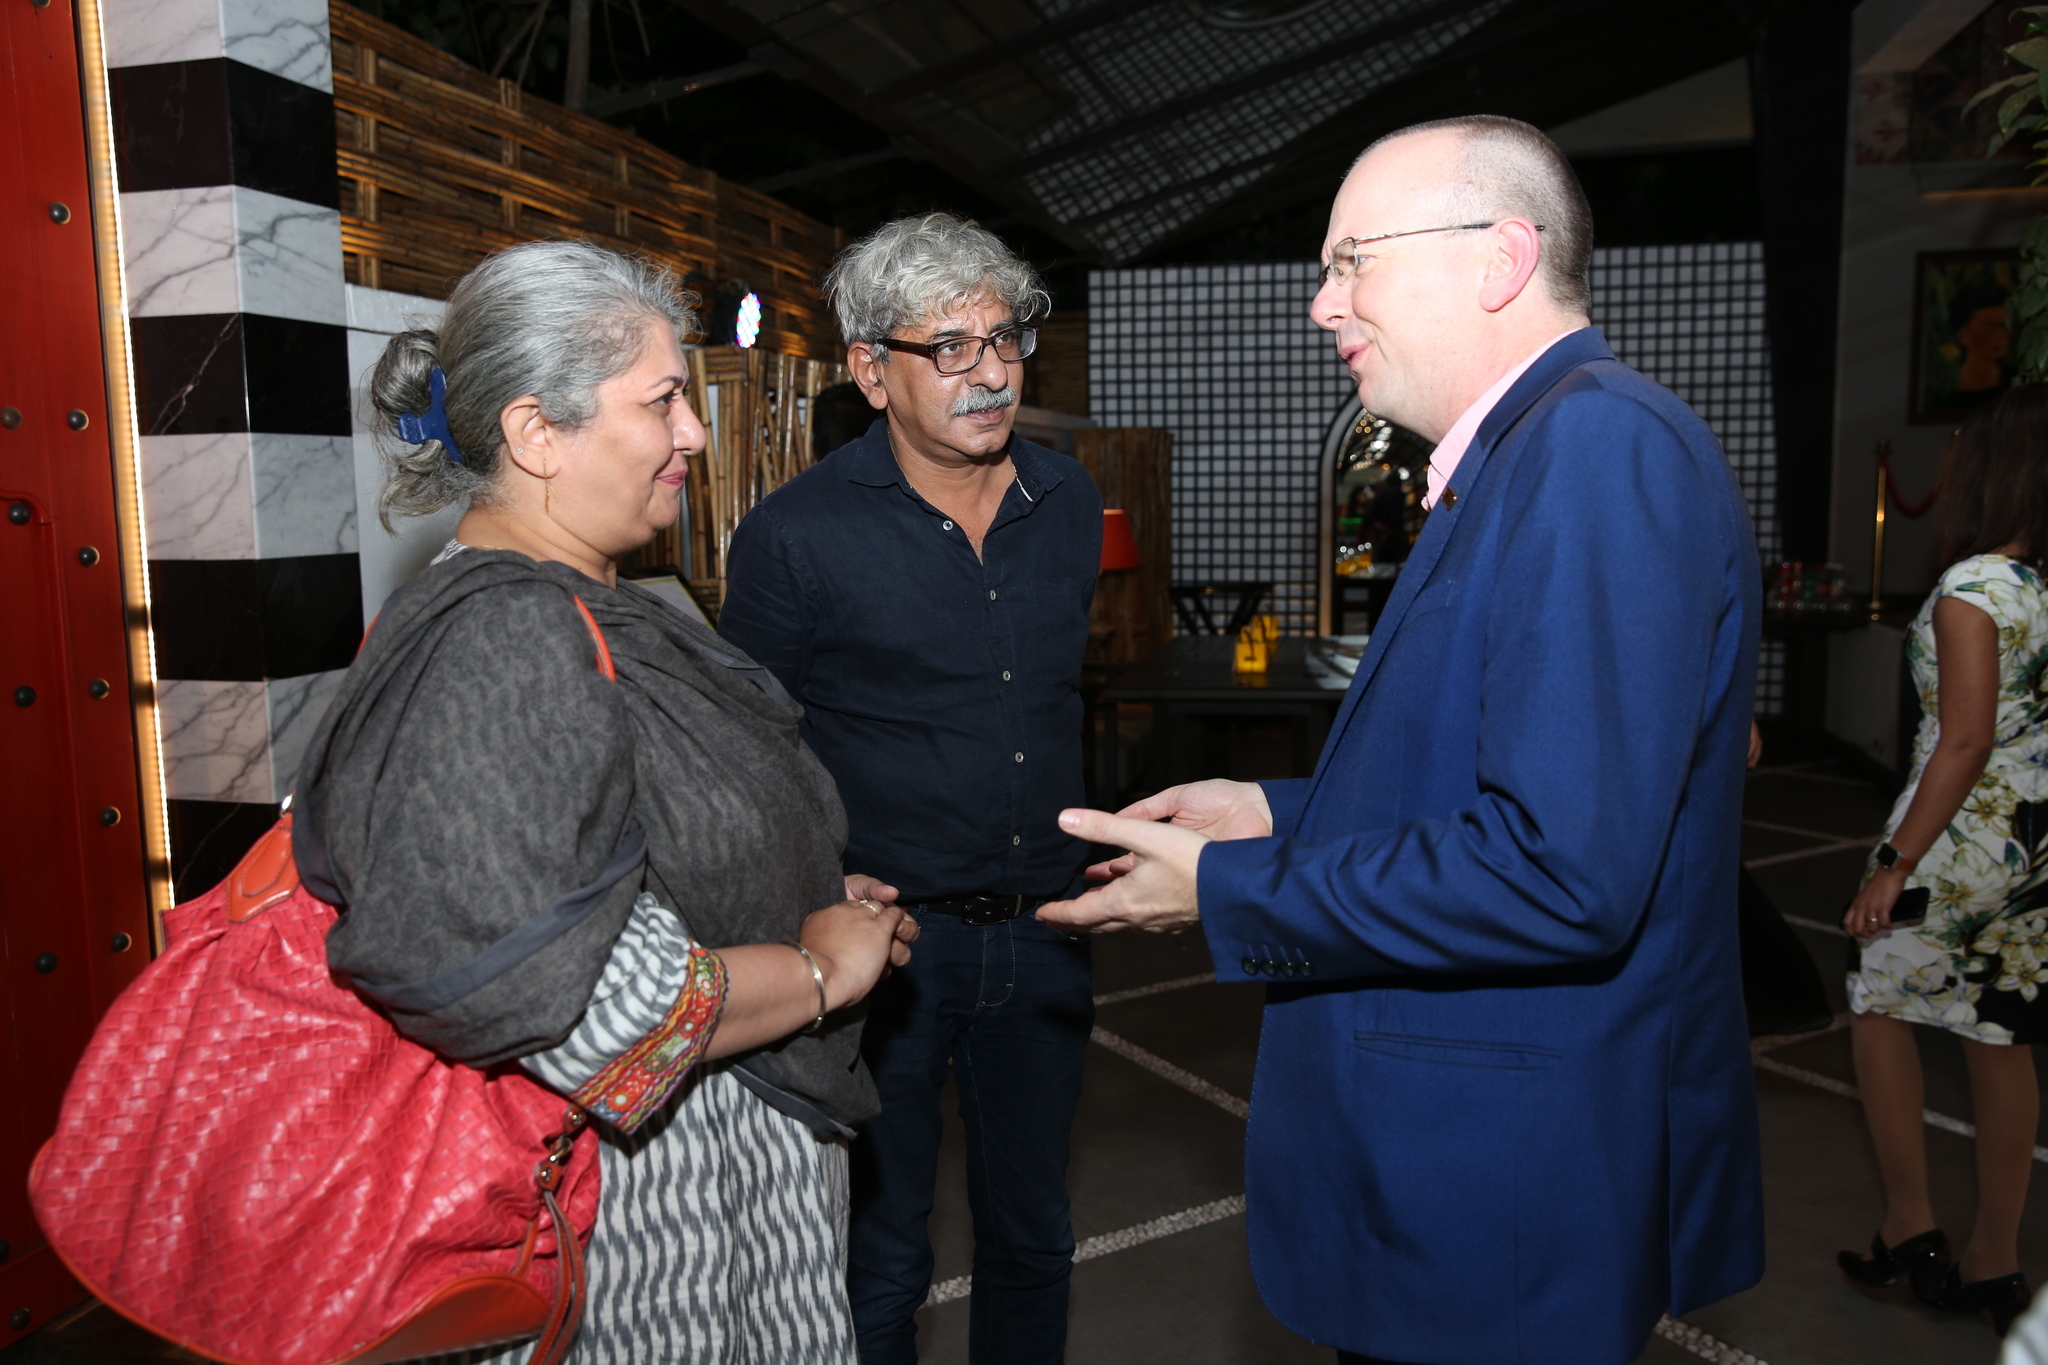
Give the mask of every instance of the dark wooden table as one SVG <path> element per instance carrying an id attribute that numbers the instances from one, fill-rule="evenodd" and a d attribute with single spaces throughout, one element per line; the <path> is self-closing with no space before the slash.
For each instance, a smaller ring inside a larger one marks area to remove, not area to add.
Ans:
<path id="1" fill-rule="evenodd" d="M 1211 721 L 1266 717 L 1290 721 L 1294 775 L 1310 775 L 1350 680 L 1349 674 L 1323 662 L 1340 647 L 1336 641 L 1318 637 L 1283 636 L 1264 675 L 1241 675 L 1234 672 L 1234 636 L 1176 636 L 1149 657 L 1113 673 L 1098 696 L 1104 729 L 1096 751 L 1096 800 L 1116 800 L 1118 703 L 1148 703 L 1154 707 L 1154 737 L 1160 786 L 1228 773 L 1228 736 Z M 1362 648 L 1363 637 L 1349 637 L 1343 644 L 1354 650 Z"/>
<path id="2" fill-rule="evenodd" d="M 1828 753 L 1826 719 L 1829 639 L 1832 635 L 1861 628 L 1870 622 L 1867 609 L 1844 612 L 1810 611 L 1793 613 L 1765 610 L 1762 623 L 1763 640 L 1784 643 L 1783 707 L 1776 734 L 1767 734 L 1769 759 L 1775 762 L 1822 757 Z"/>

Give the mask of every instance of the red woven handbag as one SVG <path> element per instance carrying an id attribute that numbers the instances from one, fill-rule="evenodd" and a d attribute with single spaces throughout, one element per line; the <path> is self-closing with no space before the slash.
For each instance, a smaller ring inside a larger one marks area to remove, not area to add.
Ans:
<path id="1" fill-rule="evenodd" d="M 166 914 L 167 950 L 119 997 L 99 1027 L 66 1093 L 58 1130 L 32 1168 L 29 1191 L 39 1220 L 65 1265 L 100 1299 L 147 1329 L 205 1356 L 237 1365 L 368 1365 L 539 1336 L 533 1365 L 556 1365 L 571 1344 L 583 1309 L 583 1246 L 594 1223 L 600 1183 L 595 1138 L 578 1109 L 514 1068 L 473 1070 L 411 1042 L 329 973 L 324 943 L 336 911 L 299 885 L 286 815 L 218 888 Z"/>

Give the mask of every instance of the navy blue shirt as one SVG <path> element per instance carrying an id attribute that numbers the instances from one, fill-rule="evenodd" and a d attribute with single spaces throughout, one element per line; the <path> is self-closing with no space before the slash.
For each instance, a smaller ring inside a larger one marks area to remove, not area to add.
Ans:
<path id="1" fill-rule="evenodd" d="M 766 498 L 742 521 L 732 540 L 718 632 L 775 674 L 803 706 L 802 735 L 837 781 L 851 827 L 844 865 L 897 886 L 905 902 L 977 894 L 1062 897 L 1079 889 L 1087 846 L 1057 829 L 1057 811 L 1084 803 L 1079 681 L 1100 557 L 1103 504 L 1085 469 L 1065 456 L 1013 436 L 1009 450 L 1015 474 L 977 556 L 964 531 L 914 490 L 898 468 L 883 420 Z"/>

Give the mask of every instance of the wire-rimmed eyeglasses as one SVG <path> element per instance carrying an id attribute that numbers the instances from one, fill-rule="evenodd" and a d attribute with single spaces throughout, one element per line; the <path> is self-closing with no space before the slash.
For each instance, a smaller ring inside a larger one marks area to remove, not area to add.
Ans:
<path id="1" fill-rule="evenodd" d="M 1361 238 L 1345 238 L 1333 244 L 1330 262 L 1322 267 L 1319 276 L 1319 287 L 1334 279 L 1340 283 L 1347 282 L 1359 267 L 1360 257 L 1357 249 L 1366 244 L 1408 236 L 1471 230 L 1480 230 L 1497 226 L 1496 222 L 1481 222 L 1379 234 Z M 1538 232 L 1545 231 L 1545 225 L 1535 225 Z"/>
<path id="2" fill-rule="evenodd" d="M 969 372 L 979 365 L 987 348 L 993 346 L 999 359 L 1007 363 L 1014 363 L 1034 354 L 1038 329 L 1030 326 L 1012 326 L 997 329 L 990 337 L 967 336 L 951 337 L 930 344 L 885 337 L 874 342 L 873 346 L 919 354 L 931 360 L 940 375 L 951 375 Z"/>

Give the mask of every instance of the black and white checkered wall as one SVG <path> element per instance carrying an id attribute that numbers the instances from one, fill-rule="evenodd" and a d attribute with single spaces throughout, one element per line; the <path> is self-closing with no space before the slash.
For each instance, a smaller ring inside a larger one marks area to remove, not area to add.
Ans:
<path id="1" fill-rule="evenodd" d="M 289 786 L 303 746 L 351 658 L 363 628 L 328 14 L 325 0 L 108 0 L 105 17 L 125 279 L 138 404 L 162 744 L 179 894 L 201 890 L 269 819 Z"/>
<path id="2" fill-rule="evenodd" d="M 1176 582 L 1259 580 L 1275 584 L 1269 602 L 1288 632 L 1311 631 L 1317 618 L 1318 456 L 1329 425 L 1356 389 L 1336 358 L 1330 336 L 1308 320 L 1318 270 L 1312 261 L 1099 270 L 1090 273 L 1089 349 L 1091 418 L 1104 426 L 1165 427 L 1173 432 L 1173 577 Z"/>
<path id="3" fill-rule="evenodd" d="M 1304 633 L 1316 628 L 1319 457 L 1331 424 L 1355 397 L 1355 386 L 1337 361 L 1330 335 L 1309 321 L 1318 268 L 1312 261 L 1103 270 L 1090 273 L 1090 416 L 1105 426 L 1164 427 L 1174 432 L 1174 577 L 1176 581 L 1271 580 L 1284 629 Z M 1675 391 L 1698 411 L 1719 436 L 1747 497 L 1764 559 L 1778 555 L 1775 448 L 1760 243 L 1599 249 L 1592 263 L 1593 316 L 1619 357 Z M 1759 686 L 1759 711 L 1778 713 L 1782 663 L 1768 649 Z"/>

